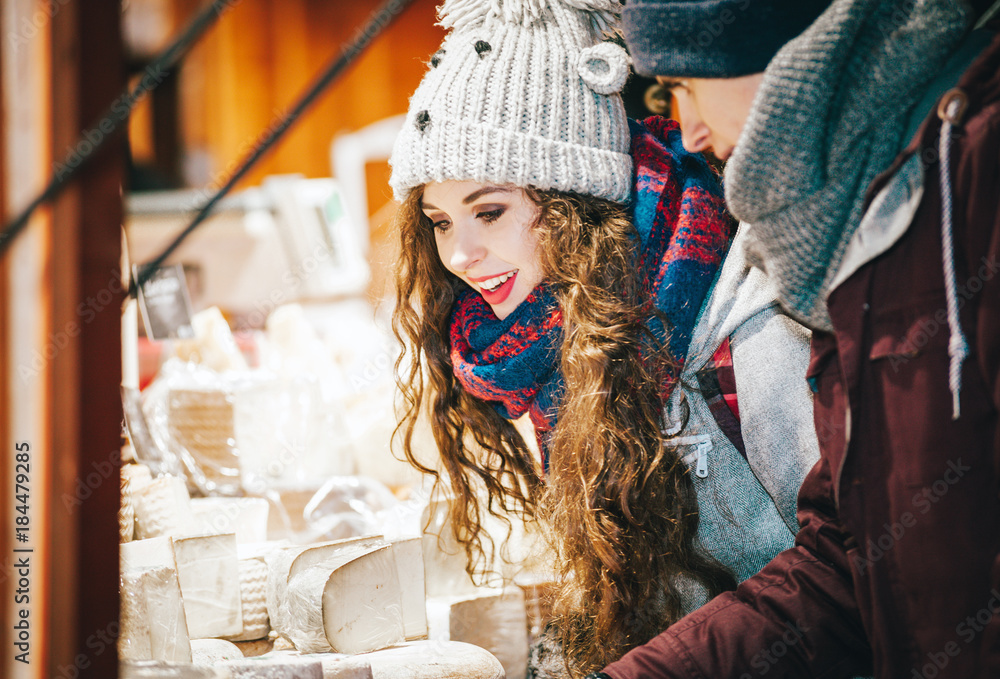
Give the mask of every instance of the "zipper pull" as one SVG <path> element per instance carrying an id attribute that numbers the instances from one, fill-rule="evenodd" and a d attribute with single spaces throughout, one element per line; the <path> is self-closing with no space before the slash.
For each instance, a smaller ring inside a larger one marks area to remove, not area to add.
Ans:
<path id="1" fill-rule="evenodd" d="M 698 445 L 697 452 L 697 457 L 695 475 L 699 478 L 708 478 L 708 454 L 712 446 L 709 440 Z"/>

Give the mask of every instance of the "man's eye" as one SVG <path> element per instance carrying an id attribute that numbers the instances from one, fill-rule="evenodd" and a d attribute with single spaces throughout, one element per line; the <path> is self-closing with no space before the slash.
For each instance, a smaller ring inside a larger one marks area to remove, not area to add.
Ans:
<path id="1" fill-rule="evenodd" d="M 494 222 L 504 214 L 505 210 L 504 208 L 499 208 L 479 213 L 477 217 L 488 223 Z"/>

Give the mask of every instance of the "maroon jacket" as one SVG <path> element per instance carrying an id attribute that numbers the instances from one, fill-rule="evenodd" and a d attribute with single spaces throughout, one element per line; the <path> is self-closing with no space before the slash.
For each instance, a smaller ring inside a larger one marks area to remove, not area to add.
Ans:
<path id="1" fill-rule="evenodd" d="M 604 670 L 615 679 L 694 677 L 709 679 L 768 677 L 848 677 L 873 671 L 878 678 L 928 679 L 1000 676 L 1000 500 L 998 495 L 1000 372 L 1000 41 L 997 37 L 958 82 L 970 101 L 952 148 L 956 277 L 959 283 L 960 317 L 971 351 L 962 369 L 961 418 L 953 422 L 948 376 L 948 327 L 941 251 L 941 194 L 936 151 L 941 122 L 933 111 L 905 152 L 871 187 L 871 197 L 914 152 L 921 152 L 925 170 L 924 195 L 908 230 L 889 250 L 861 267 L 829 296 L 834 333 L 814 333 L 809 378 L 815 392 L 815 417 L 822 455 L 798 495 L 800 530 L 794 548 L 782 553 L 734 592 L 722 595 Z"/>

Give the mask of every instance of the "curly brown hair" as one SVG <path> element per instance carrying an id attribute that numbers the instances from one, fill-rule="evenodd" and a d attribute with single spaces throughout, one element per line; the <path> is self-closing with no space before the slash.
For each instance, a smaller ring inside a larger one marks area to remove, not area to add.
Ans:
<path id="1" fill-rule="evenodd" d="M 622 205 L 590 196 L 526 188 L 526 194 L 540 209 L 535 227 L 544 281 L 553 288 L 564 316 L 560 363 L 565 389 L 548 443 L 549 469 L 545 479 L 529 448 L 511 422 L 501 417 L 491 405 L 467 394 L 453 373 L 449 352 L 449 318 L 456 295 L 466 284 L 446 270 L 438 256 L 433 227 L 421 210 L 422 186 L 411 191 L 397 215 L 401 262 L 397 272 L 393 330 L 406 349 L 396 362 L 396 375 L 405 405 L 397 432 L 408 461 L 434 478 L 436 490 L 448 483 L 455 496 L 450 520 L 456 537 L 466 548 L 469 575 L 483 573 L 494 547 L 480 522 L 484 509 L 504 521 L 506 513 L 542 522 L 554 548 L 560 585 L 553 609 L 571 674 L 582 675 L 600 668 L 661 631 L 683 614 L 679 583 L 683 578 L 701 583 L 712 596 L 736 585 L 732 574 L 694 546 L 698 523 L 697 500 L 685 467 L 662 433 L 663 382 L 676 367 L 665 346 L 652 338 L 646 326 L 653 305 L 636 267 L 638 236 Z M 427 408 L 445 474 L 418 460 L 412 445 L 416 423 Z M 481 486 L 486 488 L 485 507 L 481 506 Z"/>

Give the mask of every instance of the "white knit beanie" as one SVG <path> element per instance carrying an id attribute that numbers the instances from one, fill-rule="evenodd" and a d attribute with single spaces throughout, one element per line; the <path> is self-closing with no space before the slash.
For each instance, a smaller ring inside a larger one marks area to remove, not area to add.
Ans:
<path id="1" fill-rule="evenodd" d="M 440 50 L 431 57 L 430 69 L 412 97 L 406 121 L 393 149 L 391 185 L 398 201 L 413 188 L 432 181 L 463 180 L 575 192 L 621 202 L 627 200 L 633 183 L 628 126 L 620 93 L 629 73 L 629 60 L 624 48 L 602 39 L 622 10 L 619 0 L 446 0 L 439 13 L 440 24 L 450 30 Z"/>

